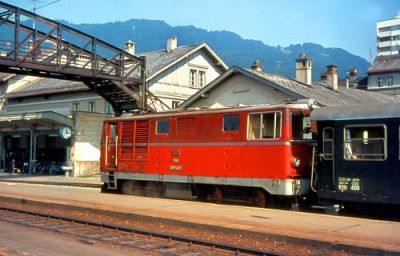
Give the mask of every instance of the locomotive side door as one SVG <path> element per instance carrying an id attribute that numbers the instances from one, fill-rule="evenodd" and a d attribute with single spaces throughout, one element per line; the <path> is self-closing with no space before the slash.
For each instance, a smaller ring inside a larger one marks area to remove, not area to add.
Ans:
<path id="1" fill-rule="evenodd" d="M 111 122 L 107 124 L 106 131 L 106 138 L 105 145 L 106 143 L 105 154 L 106 154 L 105 158 L 106 164 L 106 168 L 111 169 L 116 169 L 117 167 L 118 156 L 117 152 L 118 146 L 118 124 L 115 122 Z"/>
<path id="2" fill-rule="evenodd" d="M 320 159 L 320 165 L 318 174 L 319 178 L 319 183 L 322 190 L 326 190 L 331 191 L 334 189 L 335 177 L 335 163 L 334 165 L 335 157 L 334 143 L 335 133 L 333 127 L 325 127 L 322 131 L 322 143 L 321 154 L 319 155 Z"/>

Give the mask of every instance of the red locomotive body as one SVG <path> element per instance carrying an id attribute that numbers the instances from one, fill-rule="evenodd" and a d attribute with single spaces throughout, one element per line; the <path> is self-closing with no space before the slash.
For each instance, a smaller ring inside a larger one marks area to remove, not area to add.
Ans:
<path id="1" fill-rule="evenodd" d="M 288 196 L 307 194 L 309 188 L 310 150 L 311 129 L 308 117 L 311 111 L 300 105 L 280 105 L 278 106 L 266 106 L 169 112 L 117 118 L 105 121 L 102 137 L 101 152 L 101 177 L 107 189 L 121 189 L 123 193 L 131 194 L 136 191 L 150 188 L 157 195 L 165 194 L 174 196 L 180 188 L 187 188 L 192 195 L 201 196 L 212 194 L 217 197 L 238 190 L 247 197 L 252 197 L 263 201 L 267 195 Z"/>

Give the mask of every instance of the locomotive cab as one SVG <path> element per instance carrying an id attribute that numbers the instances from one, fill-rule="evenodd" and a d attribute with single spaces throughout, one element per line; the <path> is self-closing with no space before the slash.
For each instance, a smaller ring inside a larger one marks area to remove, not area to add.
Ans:
<path id="1" fill-rule="evenodd" d="M 400 104 L 364 105 L 355 106 L 350 109 L 342 107 L 315 109 L 311 115 L 311 119 L 317 121 L 318 133 L 318 145 L 316 157 L 317 161 L 314 186 L 318 193 L 318 198 L 322 203 L 337 204 L 349 207 L 385 205 L 399 205 L 400 201 L 400 172 L 399 134 L 400 130 Z"/>

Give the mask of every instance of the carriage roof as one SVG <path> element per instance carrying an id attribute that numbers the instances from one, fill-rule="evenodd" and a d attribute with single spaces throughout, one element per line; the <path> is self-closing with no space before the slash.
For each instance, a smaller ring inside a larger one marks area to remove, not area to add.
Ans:
<path id="1" fill-rule="evenodd" d="M 325 107 L 318 109 L 313 110 L 311 114 L 311 120 L 321 121 L 325 120 L 347 120 L 368 119 L 372 119 L 393 118 L 400 117 L 400 102 L 398 103 L 392 103 L 370 104 L 364 104 L 351 106 L 341 107 Z"/>

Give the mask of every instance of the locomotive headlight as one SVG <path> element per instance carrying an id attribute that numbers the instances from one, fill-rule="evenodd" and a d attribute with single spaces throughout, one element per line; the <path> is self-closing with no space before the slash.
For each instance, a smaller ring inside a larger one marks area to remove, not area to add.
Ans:
<path id="1" fill-rule="evenodd" d="M 296 158 L 293 158 L 293 163 L 295 167 L 299 167 L 301 162 L 300 159 Z"/>

